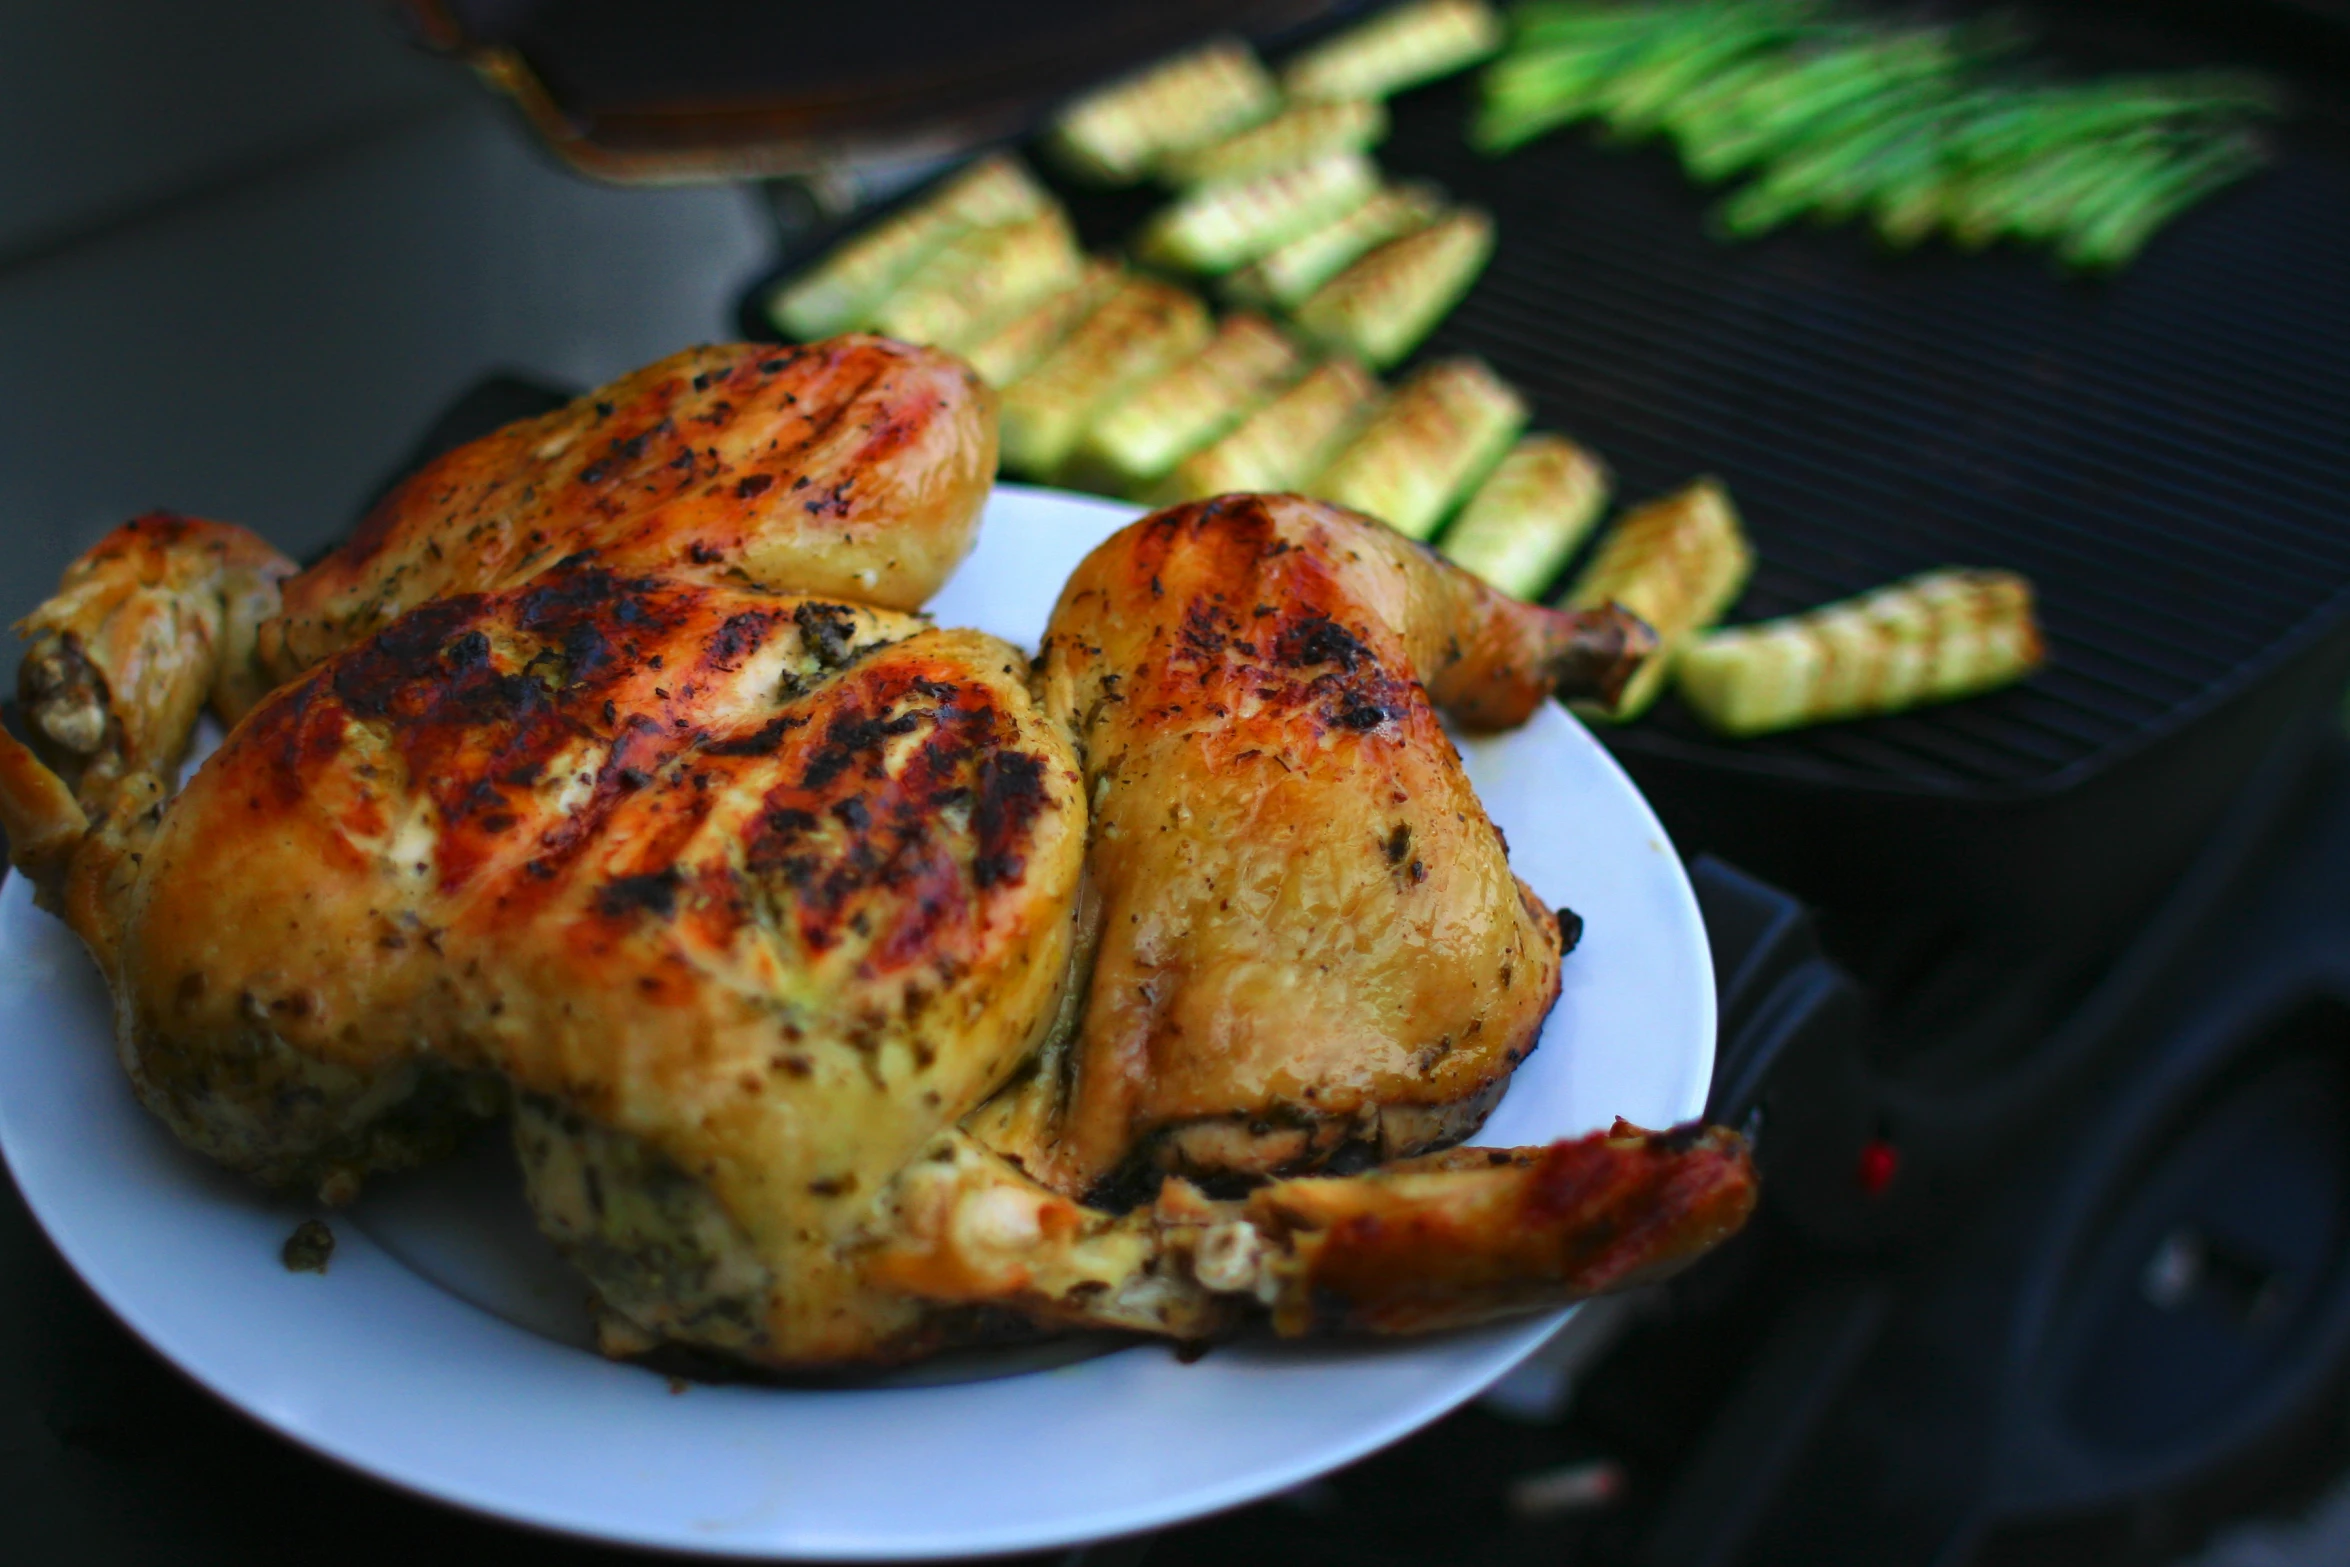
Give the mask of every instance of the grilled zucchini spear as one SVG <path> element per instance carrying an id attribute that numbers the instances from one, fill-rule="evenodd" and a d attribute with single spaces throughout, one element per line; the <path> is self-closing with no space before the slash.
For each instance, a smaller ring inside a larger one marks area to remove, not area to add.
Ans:
<path id="1" fill-rule="evenodd" d="M 1049 207 L 1023 220 L 964 232 L 950 242 L 874 311 L 874 326 L 891 337 L 961 352 L 981 341 L 994 326 L 1075 283 L 1085 265 L 1066 217 L 1057 207 Z"/>
<path id="2" fill-rule="evenodd" d="M 1378 188 L 1379 176 L 1373 164 L 1359 152 L 1342 152 L 1249 179 L 1198 187 L 1158 211 L 1138 235 L 1136 254 L 1148 263 L 1195 272 L 1218 274 L 1253 260 L 1365 203 Z"/>
<path id="3" fill-rule="evenodd" d="M 1001 403 L 1000 448 L 1004 465 L 1037 477 L 1050 477 L 1060 469 L 1098 414 L 1129 390 L 1205 344 L 1211 330 L 1206 308 L 1195 296 L 1177 286 L 1151 279 L 1128 276 L 1115 285 L 1100 305 L 1028 373 L 1005 389 Z"/>
<path id="4" fill-rule="evenodd" d="M 1718 631 L 1693 640 L 1680 656 L 1677 678 L 1684 701 L 1710 726 L 1727 734 L 1745 736 L 1957 698 L 2017 681 L 2039 667 L 2045 658 L 2028 579 L 2003 571 L 1944 569 L 1796 616 Z"/>
<path id="5" fill-rule="evenodd" d="M 1493 223 L 1482 211 L 1464 209 L 1373 250 L 1320 287 L 1295 310 L 1298 328 L 1327 348 L 1351 353 L 1382 369 L 1403 360 L 1467 292 L 1491 256 L 1494 243 Z"/>
<path id="6" fill-rule="evenodd" d="M 1297 98 L 1382 98 L 1462 69 L 1496 52 L 1503 40 L 1503 22 L 1483 0 L 1420 0 L 1393 8 L 1300 54 L 1283 71 L 1282 83 Z"/>
<path id="7" fill-rule="evenodd" d="M 1713 624 L 1733 602 L 1751 573 L 1754 556 L 1726 490 L 1714 479 L 1702 479 L 1674 494 L 1645 504 L 1622 517 L 1600 543 L 1595 556 L 1565 598 L 1568 608 L 1591 608 L 1614 600 L 1647 621 L 1658 635 L 1658 648 L 1627 683 L 1613 708 L 1579 708 L 1600 717 L 1625 721 L 1640 714 L 1655 699 L 1676 656 L 1692 635 Z"/>
<path id="8" fill-rule="evenodd" d="M 1172 185 L 1186 186 L 1251 177 L 1311 162 L 1332 152 L 1367 151 L 1385 137 L 1389 121 L 1383 105 L 1370 99 L 1298 103 L 1265 120 L 1198 148 L 1169 155 L 1158 165 L 1161 178 Z"/>
<path id="9" fill-rule="evenodd" d="M 1115 263 L 1099 259 L 1086 260 L 1076 278 L 994 329 L 964 353 L 984 381 L 998 389 L 1007 386 L 1031 370 L 1089 315 L 1124 274 Z"/>
<path id="10" fill-rule="evenodd" d="M 1442 192 L 1433 186 L 1417 183 L 1385 187 L 1348 213 L 1303 234 L 1223 278 L 1222 291 L 1235 302 L 1293 308 L 1336 275 L 1377 247 L 1423 228 L 1435 220 L 1445 206 Z"/>
<path id="11" fill-rule="evenodd" d="M 1127 184 L 1148 175 L 1163 156 L 1203 145 L 1275 112 L 1280 100 L 1279 89 L 1245 41 L 1224 37 L 1087 96 L 1063 111 L 1046 140 L 1050 150 L 1074 174 L 1104 184 Z"/>
<path id="12" fill-rule="evenodd" d="M 1147 497 L 1161 506 L 1225 493 L 1290 491 L 1299 489 L 1355 431 L 1379 398 L 1378 382 L 1352 360 L 1334 359 L 1322 363 L 1219 439 L 1178 463 Z"/>
<path id="13" fill-rule="evenodd" d="M 1520 440 L 1476 492 L 1439 542 L 1440 553 L 1503 591 L 1524 600 L 1534 600 L 1558 574 L 1602 512 L 1611 485 L 1607 468 L 1596 456 L 1562 435 L 1536 434 Z"/>
<path id="14" fill-rule="evenodd" d="M 1224 319 L 1206 348 L 1138 388 L 1097 420 L 1062 475 L 1066 483 L 1114 494 L 1139 496 L 1160 480 L 1182 459 L 1226 432 L 1298 374 L 1304 359 L 1294 342 L 1262 316 L 1238 312 Z"/>
<path id="15" fill-rule="evenodd" d="M 1478 359 L 1462 357 L 1425 365 L 1398 387 L 1356 437 L 1306 486 L 1308 493 L 1381 519 L 1410 538 L 1426 540 L 1464 492 L 1477 483 L 1508 447 L 1528 418 L 1524 400 Z"/>
<path id="16" fill-rule="evenodd" d="M 1015 222 L 1049 208 L 1052 198 L 1017 159 L 998 154 L 978 161 L 908 207 L 839 246 L 785 284 L 768 300 L 769 315 L 781 332 L 794 339 L 813 340 L 868 323 L 873 309 L 893 290 L 958 235 L 973 228 Z"/>

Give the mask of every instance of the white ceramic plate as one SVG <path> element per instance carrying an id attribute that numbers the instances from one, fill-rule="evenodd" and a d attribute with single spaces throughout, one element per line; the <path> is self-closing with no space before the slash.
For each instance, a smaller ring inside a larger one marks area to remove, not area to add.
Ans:
<path id="1" fill-rule="evenodd" d="M 1390 1442 L 1473 1397 L 1541 1342 L 1563 1316 L 1402 1343 L 1245 1344 L 1184 1366 L 1163 1346 L 1128 1347 L 1062 1363 L 966 1361 L 961 1380 L 817 1390 L 699 1386 L 675 1393 L 662 1377 L 587 1353 L 581 1288 L 533 1232 L 501 1148 L 385 1187 L 333 1222 L 339 1243 L 326 1276 L 289 1274 L 277 1254 L 303 1208 L 269 1199 L 187 1154 L 136 1105 L 114 1062 L 106 992 L 76 944 L 10 876 L 0 897 L 0 1146 L 30 1206 L 73 1267 L 128 1325 L 192 1377 L 288 1437 L 396 1485 L 510 1520 L 626 1543 L 746 1557 L 888 1559 L 1046 1548 L 1151 1528 L 1284 1490 Z M 1662 830 L 1627 778 L 1573 720 L 1553 704 L 1520 732 L 1464 745 L 1469 771 L 1531 884 L 1587 921 L 1541 1047 L 1521 1069 L 1479 1142 L 1520 1145 L 1601 1128 L 1615 1115 L 1661 1127 L 1700 1113 L 1711 1073 L 1714 1007 L 1710 962 L 1692 892 Z M 1033 647 L 1065 575 L 1131 508 L 1006 486 L 992 499 L 977 551 L 933 606 L 942 622 L 978 625 Z"/>

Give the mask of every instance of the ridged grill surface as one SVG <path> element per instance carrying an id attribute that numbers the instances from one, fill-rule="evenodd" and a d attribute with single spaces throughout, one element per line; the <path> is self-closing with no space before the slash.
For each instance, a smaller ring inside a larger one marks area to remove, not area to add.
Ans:
<path id="1" fill-rule="evenodd" d="M 1711 195 L 1689 184 L 1665 151 L 1609 148 L 1572 132 L 1491 161 L 1464 146 L 1465 90 L 1454 86 L 1403 100 L 1383 161 L 1494 211 L 1502 238 L 1491 270 L 1423 353 L 1478 352 L 1532 396 L 1540 424 L 1570 432 L 1608 457 L 1625 499 L 1660 493 L 1703 471 L 1726 479 L 1756 539 L 1761 563 L 1732 620 L 1785 614 L 1945 563 L 2015 567 L 2038 584 L 2053 664 L 2021 688 L 1927 711 L 1730 744 L 1711 737 L 1672 700 L 1610 742 L 1829 782 L 1945 792 L 2054 786 L 2095 771 L 2257 675 L 2350 612 L 2350 160 L 2329 136 L 2290 137 L 2281 164 L 2183 217 L 2118 278 L 2067 281 L 2035 254 L 1883 253 L 1859 230 L 1796 229 L 1755 244 L 1719 244 L 1704 227 Z"/>
<path id="2" fill-rule="evenodd" d="M 1960 253 L 1939 240 L 1907 255 L 1885 252 L 1861 227 L 1791 229 L 1757 243 L 1719 243 L 1706 228 L 1715 193 L 1695 188 L 1665 149 L 1611 147 L 1573 130 L 1492 160 L 1468 149 L 1469 78 L 1402 97 L 1380 159 L 1393 175 L 1427 177 L 1496 215 L 1501 243 L 1484 278 L 1418 354 L 1480 353 L 1532 398 L 1538 426 L 1569 432 L 1609 460 L 1623 501 L 1657 495 L 1707 472 L 1727 481 L 1759 549 L 1759 566 L 1730 621 L 1792 613 L 1940 565 L 2000 566 L 2025 571 L 2037 586 L 2053 662 L 2021 687 L 1913 713 L 1731 743 L 1712 736 L 1669 695 L 1644 719 L 1606 736 L 1615 747 L 1839 787 L 1965 795 L 2058 789 L 2097 772 L 2245 687 L 2350 619 L 2350 135 L 2338 114 L 2305 115 L 2282 133 L 2278 163 L 2178 219 L 2116 278 L 2066 279 L 2038 252 Z M 1060 186 L 1087 246 L 1113 250 L 1162 199 L 1149 189 L 1103 192 Z M 2085 41 L 2099 66 L 2196 64 L 2198 40 L 2113 30 L 2113 51 L 2091 30 Z M 874 215 L 795 246 L 787 272 Z M 758 331 L 765 280 L 745 297 L 745 328 Z"/>

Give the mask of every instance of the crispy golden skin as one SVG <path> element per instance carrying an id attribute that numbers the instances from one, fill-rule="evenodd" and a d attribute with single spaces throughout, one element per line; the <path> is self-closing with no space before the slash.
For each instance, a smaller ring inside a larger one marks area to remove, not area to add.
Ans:
<path id="1" fill-rule="evenodd" d="M 1535 1040 L 1559 986 L 1559 922 L 1518 879 L 1436 716 L 1440 704 L 1473 725 L 1516 724 L 1554 689 L 1618 682 L 1648 646 L 1643 627 L 1612 610 L 1573 617 L 1511 600 L 1370 519 L 1297 497 L 1238 496 L 1173 508 L 1130 526 L 1087 558 L 1063 590 L 1039 664 L 1046 708 L 1072 726 L 1085 766 L 1092 821 L 1089 985 L 1078 1033 L 997 1116 L 989 1134 L 1047 1183 L 1076 1194 L 1095 1189 L 1139 1160 L 1176 1171 L 1259 1175 L 1314 1167 L 1347 1147 L 1389 1159 L 1458 1140 L 1480 1123 Z"/>
<path id="2" fill-rule="evenodd" d="M 929 597 L 967 554 L 996 465 L 994 395 L 960 359 L 884 339 L 852 335 L 795 348 L 745 344 L 692 348 L 626 376 L 543 418 L 519 422 L 430 463 L 384 498 L 344 546 L 286 584 L 283 617 L 262 628 L 262 657 L 279 680 L 380 628 L 410 608 L 445 594 L 508 587 L 583 551 L 616 572 L 759 584 L 911 611 Z"/>
<path id="3" fill-rule="evenodd" d="M 1072 757 L 1027 698 L 1019 655 L 988 637 L 822 600 L 639 578 L 573 566 L 502 593 L 438 599 L 266 700 L 196 775 L 144 855 L 120 941 L 132 1071 L 147 1101 L 197 1148 L 268 1180 L 340 1183 L 433 1150 L 430 1124 L 451 1076 L 495 1074 L 539 1111 L 524 1152 L 557 1197 L 555 1131 L 632 1139 L 604 1161 L 701 1188 L 755 1287 L 733 1291 L 718 1323 L 662 1320 L 662 1304 L 633 1298 L 644 1327 L 788 1364 L 859 1358 L 918 1328 L 916 1303 L 865 1301 L 840 1256 L 879 1192 L 921 1146 L 992 1092 L 1036 1043 L 1065 982 L 1084 825 Z M 649 1266 L 590 1221 L 567 1238 L 610 1302 Z"/>
<path id="4" fill-rule="evenodd" d="M 1742 1144 L 1727 1134 L 1616 1134 L 1545 1150 L 1457 1151 L 1355 1177 L 1309 1176 L 1218 1203 L 1176 1175 L 1123 1214 L 1083 1200 L 1155 1167 L 1226 1176 L 1316 1168 L 1349 1146 L 1386 1158 L 1459 1138 L 1496 1097 L 1556 993 L 1557 927 L 1515 879 L 1433 715 L 1514 724 L 1552 690 L 1605 690 L 1638 661 L 1644 630 L 1613 611 L 1572 618 L 1511 604 L 1363 518 L 1291 498 L 1234 497 L 1146 519 L 1097 552 L 1069 586 L 1034 674 L 1008 646 L 875 604 L 918 602 L 967 545 L 993 414 L 938 357 L 855 338 L 773 362 L 736 350 L 643 372 L 553 422 L 646 457 L 701 392 L 802 387 L 759 406 L 770 432 L 827 386 L 836 437 L 774 461 L 879 500 L 839 547 L 794 517 L 615 479 L 646 506 L 545 500 L 563 458 L 514 430 L 459 453 L 386 504 L 368 540 L 288 587 L 289 614 L 272 620 L 287 563 L 241 529 L 168 517 L 141 518 L 88 553 L 29 626 L 25 708 L 43 756 L 0 733 L 0 822 L 40 896 L 83 936 L 117 993 L 118 1048 L 142 1099 L 196 1149 L 263 1180 L 348 1197 L 362 1177 L 432 1157 L 472 1120 L 508 1108 L 533 1209 L 593 1285 L 609 1350 L 681 1344 L 780 1369 L 892 1361 L 1015 1328 L 1094 1325 L 1199 1339 L 1261 1310 L 1282 1330 L 1418 1331 L 1546 1304 L 1678 1266 L 1742 1220 L 1754 1191 Z M 169 784 L 205 702 L 237 726 L 176 800 Z M 892 447 L 864 416 L 884 404 L 905 413 Z M 559 483 L 595 489 L 593 453 Z M 263 697 L 273 666 L 304 670 Z"/>
<path id="5" fill-rule="evenodd" d="M 542 1223 L 594 1284 L 607 1346 L 621 1352 L 670 1341 L 784 1369 L 897 1360 L 1015 1324 L 1079 1322 L 1199 1337 L 1227 1315 L 1149 1234 L 1046 1193 L 954 1131 L 1055 1024 L 1070 970 L 1085 817 L 1072 753 L 1029 696 L 1022 655 L 990 637 L 822 598 L 611 572 L 574 561 L 501 592 L 434 599 L 262 700 L 174 799 L 159 769 L 186 733 L 109 721 L 110 743 L 152 732 L 153 765 L 131 770 L 103 746 L 82 800 L 20 743 L 0 734 L 0 810 L 23 868 L 97 955 L 117 997 L 117 1049 L 142 1100 L 190 1146 L 257 1179 L 347 1200 L 364 1178 L 439 1155 L 472 1120 L 511 1105 L 528 1191 Z M 218 525 L 175 527 L 144 548 L 151 521 L 92 552 L 92 569 L 125 573 L 124 604 L 172 585 L 199 600 L 220 590 Z M 139 687 L 190 721 L 230 642 L 217 637 L 173 664 L 178 680 Z"/>

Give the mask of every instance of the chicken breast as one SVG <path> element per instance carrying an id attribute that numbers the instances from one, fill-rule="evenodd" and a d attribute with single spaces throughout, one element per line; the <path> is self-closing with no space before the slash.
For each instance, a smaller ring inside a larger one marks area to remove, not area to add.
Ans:
<path id="1" fill-rule="evenodd" d="M 782 1364 L 861 1358 L 918 1326 L 920 1304 L 864 1302 L 841 1255 L 866 1210 L 917 1149 L 993 1092 L 1040 1040 L 1066 982 L 1084 825 L 1072 756 L 1028 699 L 1020 655 L 989 637 L 823 600 L 612 574 L 575 565 L 500 593 L 438 599 L 266 700 L 195 776 L 142 859 L 120 942 L 127 1057 L 143 1096 L 190 1143 L 233 1169 L 338 1191 L 437 1148 L 474 1077 L 509 1085 L 525 1109 L 520 1140 L 535 1188 L 606 1302 L 650 1332 Z"/>
<path id="2" fill-rule="evenodd" d="M 996 468 L 995 396 L 961 360 L 927 349 L 855 334 L 797 348 L 742 344 L 689 349 L 622 378 L 543 418 L 519 422 L 429 463 L 379 503 L 344 545 L 285 585 L 283 615 L 261 628 L 261 658 L 280 681 L 435 597 L 514 586 L 562 561 L 588 556 L 613 572 L 767 586 L 911 611 L 932 595 L 968 552 Z"/>

